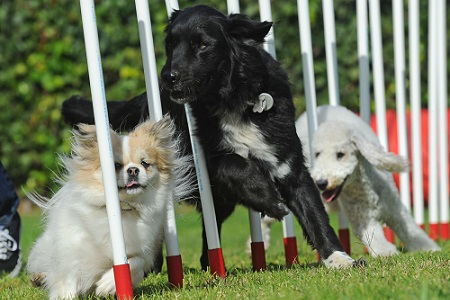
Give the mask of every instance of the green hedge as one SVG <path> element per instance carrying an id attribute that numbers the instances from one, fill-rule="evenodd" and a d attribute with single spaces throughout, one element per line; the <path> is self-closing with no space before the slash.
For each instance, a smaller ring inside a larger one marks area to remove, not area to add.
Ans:
<path id="1" fill-rule="evenodd" d="M 52 184 L 53 172 L 58 170 L 57 154 L 70 152 L 70 128 L 61 121 L 60 108 L 62 101 L 73 94 L 90 95 L 80 10 L 78 1 L 68 0 L 53 1 L 48 0 L 32 1 L 0 1 L 0 138 L 0 158 L 7 168 L 21 195 L 31 189 L 46 194 L 56 187 Z M 96 7 L 107 99 L 127 99 L 145 90 L 134 1 L 116 0 L 112 1 L 96 1 Z M 335 0 L 335 7 L 339 73 L 342 104 L 356 109 L 358 101 L 358 74 L 355 5 L 355 1 Z M 295 0 L 272 1 L 277 56 L 291 75 L 298 113 L 304 110 L 304 99 L 298 25 Z M 327 89 L 321 1 L 310 1 L 317 96 L 319 104 L 327 102 Z M 394 84 L 391 5 L 387 5 L 382 3 L 382 24 L 386 80 L 387 107 L 394 107 L 395 82 Z M 163 31 L 167 17 L 163 1 L 149 0 L 150 5 L 158 65 L 160 69 L 164 61 Z M 427 1 L 421 1 L 422 46 L 423 78 L 426 79 L 426 19 Z M 257 1 L 241 0 L 241 11 L 259 20 Z M 207 1 L 180 1 L 180 7 L 202 3 L 212 5 L 226 13 L 226 1 L 211 0 Z M 422 88 L 424 95 L 425 102 L 426 88 Z"/>

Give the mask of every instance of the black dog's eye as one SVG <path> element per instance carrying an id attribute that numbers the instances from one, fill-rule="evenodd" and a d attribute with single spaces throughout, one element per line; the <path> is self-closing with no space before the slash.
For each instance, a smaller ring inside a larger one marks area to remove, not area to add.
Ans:
<path id="1" fill-rule="evenodd" d="M 116 162 L 115 163 L 115 170 L 117 171 L 122 168 L 122 165 L 120 163 Z"/>
<path id="2" fill-rule="evenodd" d="M 318 158 L 320 154 L 320 152 L 316 152 L 315 154 L 315 158 Z"/>
<path id="3" fill-rule="evenodd" d="M 338 160 L 342 159 L 345 155 L 345 153 L 341 152 L 337 152 L 336 156 L 337 160 Z"/>
<path id="4" fill-rule="evenodd" d="M 202 50 L 206 49 L 207 47 L 206 43 L 202 42 L 200 42 L 198 46 L 199 49 Z"/>
<path id="5" fill-rule="evenodd" d="M 150 164 L 144 161 L 142 161 L 141 164 L 146 170 L 150 165 Z"/>

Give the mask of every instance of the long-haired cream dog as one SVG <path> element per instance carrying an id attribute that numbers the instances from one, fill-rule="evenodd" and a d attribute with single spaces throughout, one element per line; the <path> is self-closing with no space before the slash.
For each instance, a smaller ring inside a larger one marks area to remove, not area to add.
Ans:
<path id="1" fill-rule="evenodd" d="M 44 209 L 46 224 L 44 232 L 32 248 L 28 261 L 27 270 L 33 283 L 48 290 L 50 299 L 70 298 L 91 293 L 104 296 L 115 294 L 112 251 L 110 236 L 95 127 L 81 124 L 74 133 L 71 157 L 64 157 L 62 161 L 66 171 L 61 189 L 49 200 L 34 196 L 34 201 Z M 173 138 L 173 126 L 170 118 L 166 117 L 156 122 L 147 121 L 138 126 L 128 135 L 119 135 L 111 130 L 111 137 L 116 169 L 117 185 L 110 188 L 118 188 L 127 255 L 130 267 L 133 287 L 137 286 L 142 280 L 145 274 L 158 267 L 163 239 L 163 227 L 166 217 L 166 208 L 174 197 L 174 186 L 179 197 L 190 192 L 189 185 L 184 184 L 183 170 L 187 170 L 188 163 L 177 157 L 177 139 Z"/>

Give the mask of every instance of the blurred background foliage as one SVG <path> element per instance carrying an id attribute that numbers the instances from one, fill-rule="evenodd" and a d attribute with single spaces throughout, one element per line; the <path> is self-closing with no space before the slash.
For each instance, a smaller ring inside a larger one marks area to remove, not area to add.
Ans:
<path id="1" fill-rule="evenodd" d="M 53 184 L 54 172 L 58 172 L 58 154 L 70 153 L 70 128 L 61 119 L 60 111 L 61 103 L 73 93 L 90 97 L 90 91 L 79 2 L 71 0 L 0 0 L 0 158 L 6 167 L 22 197 L 31 189 L 45 195 L 55 188 Z M 125 0 L 96 1 L 96 10 L 107 98 L 111 100 L 128 99 L 144 91 L 145 87 L 134 2 Z M 341 99 L 342 104 L 357 111 L 359 101 L 356 15 L 355 0 L 335 0 L 336 30 Z M 292 82 L 298 114 L 305 108 L 297 13 L 297 2 L 293 0 L 272 1 L 277 57 L 288 71 Z M 313 45 L 315 74 L 318 104 L 328 102 L 322 11 L 322 0 L 310 0 L 310 11 Z M 381 8 L 387 108 L 395 107 L 395 90 L 393 52 L 392 5 L 390 1 L 382 3 Z M 158 66 L 160 70 L 164 62 L 164 30 L 167 18 L 164 0 L 149 0 Z M 427 1 L 421 1 L 421 56 L 423 85 L 426 85 L 426 75 Z M 241 11 L 255 19 L 259 19 L 258 1 L 242 0 Z M 180 8 L 200 3 L 209 4 L 226 14 L 226 0 L 194 1 L 181 1 Z M 423 88 L 422 103 L 426 103 L 426 88 Z M 407 4 L 405 0 L 405 20 L 407 21 Z"/>

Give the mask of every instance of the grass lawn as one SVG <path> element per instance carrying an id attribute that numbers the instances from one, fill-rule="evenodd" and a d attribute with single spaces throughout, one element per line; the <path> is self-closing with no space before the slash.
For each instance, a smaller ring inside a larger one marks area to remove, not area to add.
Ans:
<path id="1" fill-rule="evenodd" d="M 369 264 L 367 268 L 358 268 L 342 270 L 330 270 L 316 263 L 316 254 L 306 244 L 302 236 L 300 228 L 296 226 L 299 254 L 299 264 L 290 269 L 284 268 L 284 254 L 281 222 L 273 226 L 271 246 L 266 255 L 268 269 L 264 272 L 253 272 L 250 259 L 246 253 L 246 241 L 249 235 L 248 213 L 246 209 L 240 207 L 224 225 L 222 245 L 227 271 L 227 279 L 218 279 L 201 270 L 199 261 L 201 246 L 201 218 L 191 207 L 181 206 L 177 210 L 177 225 L 184 270 L 184 287 L 180 289 L 171 289 L 167 283 L 167 273 L 164 268 L 161 274 L 148 276 L 135 292 L 136 299 L 377 299 L 450 299 L 450 242 L 440 243 L 444 250 L 437 253 L 402 254 L 396 257 L 372 259 L 365 253 L 364 248 L 356 238 L 352 237 L 352 254 L 353 258 L 365 257 Z M 18 278 L 0 277 L 0 299 L 46 299 L 46 292 L 31 286 L 23 269 Z M 40 212 L 22 214 L 22 242 L 23 258 L 25 263 L 32 243 L 42 230 Z M 332 225 L 337 229 L 337 218 L 332 216 Z M 85 299 L 98 299 L 93 296 Z"/>

